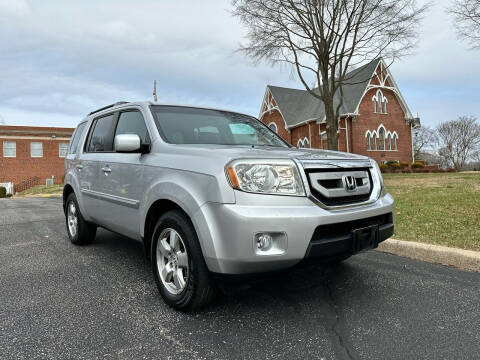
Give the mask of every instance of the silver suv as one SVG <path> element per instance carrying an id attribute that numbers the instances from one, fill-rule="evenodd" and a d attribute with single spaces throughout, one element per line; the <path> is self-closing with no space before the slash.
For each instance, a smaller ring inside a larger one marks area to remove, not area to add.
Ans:
<path id="1" fill-rule="evenodd" d="M 205 305 L 213 299 L 218 288 L 215 274 L 251 274 L 289 268 L 307 259 L 340 261 L 360 251 L 374 248 L 393 234 L 393 198 L 385 192 L 381 174 L 375 161 L 355 154 L 312 149 L 297 149 L 288 144 L 258 120 L 250 116 L 223 110 L 141 102 L 129 103 L 122 102 L 94 111 L 79 123 L 72 138 L 65 166 L 63 199 L 68 235 L 72 243 L 82 245 L 92 243 L 98 226 L 127 236 L 143 243 L 146 255 L 151 259 L 153 273 L 160 293 L 166 303 L 178 309 L 188 310 Z"/>

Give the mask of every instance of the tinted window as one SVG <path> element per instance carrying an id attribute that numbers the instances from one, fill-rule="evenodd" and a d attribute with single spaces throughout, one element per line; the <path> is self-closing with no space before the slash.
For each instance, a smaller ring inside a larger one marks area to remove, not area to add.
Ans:
<path id="1" fill-rule="evenodd" d="M 113 129 L 115 117 L 114 114 L 112 114 L 96 119 L 93 125 L 93 132 L 91 129 L 90 133 L 87 150 L 89 152 L 108 152 L 113 150 Z"/>
<path id="2" fill-rule="evenodd" d="M 84 129 L 86 125 L 86 122 L 82 122 L 84 123 L 79 124 L 73 136 L 73 138 L 71 142 L 70 149 L 69 153 L 72 154 L 76 153 L 78 146 L 78 144 L 82 136 Z"/>
<path id="3" fill-rule="evenodd" d="M 183 107 L 161 106 L 152 106 L 151 108 L 159 131 L 168 142 L 178 144 L 213 144 L 288 147 L 288 145 L 277 135 L 255 118 L 241 114 L 217 110 L 191 108 Z"/>
<path id="4" fill-rule="evenodd" d="M 140 138 L 143 143 L 147 143 L 148 134 L 144 119 L 141 113 L 137 111 L 131 111 L 127 112 L 124 112 L 120 114 L 116 130 L 115 135 L 126 134 L 137 134 Z"/>

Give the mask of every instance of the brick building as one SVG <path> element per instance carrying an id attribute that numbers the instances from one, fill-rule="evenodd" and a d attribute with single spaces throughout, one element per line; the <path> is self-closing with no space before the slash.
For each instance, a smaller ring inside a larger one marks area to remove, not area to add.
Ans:
<path id="1" fill-rule="evenodd" d="M 413 117 L 387 66 L 382 59 L 377 59 L 347 74 L 348 83 L 343 86 L 343 101 L 339 122 L 338 145 L 340 151 L 350 152 L 368 156 L 380 163 L 392 160 L 413 163 L 412 138 L 412 128 L 420 126 L 419 119 Z M 277 87 L 268 85 L 261 108 L 259 119 L 292 145 L 302 147 L 327 149 L 327 138 L 325 113 L 323 103 L 304 90 Z M 335 101 L 339 104 L 339 93 Z"/>
<path id="2" fill-rule="evenodd" d="M 35 185 L 46 184 L 47 179 L 52 179 L 55 184 L 61 184 L 64 168 L 64 163 L 65 157 L 68 151 L 68 144 L 74 129 L 70 128 L 21 126 L 0 125 L 0 183 L 8 182 L 12 182 L 16 192 L 21 191 Z"/>

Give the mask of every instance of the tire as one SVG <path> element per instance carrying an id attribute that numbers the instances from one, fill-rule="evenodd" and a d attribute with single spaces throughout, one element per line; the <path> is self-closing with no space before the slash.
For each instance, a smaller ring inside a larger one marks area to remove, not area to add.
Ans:
<path id="1" fill-rule="evenodd" d="M 158 219 L 152 235 L 151 260 L 153 274 L 162 299 L 170 306 L 181 311 L 189 311 L 203 307 L 209 304 L 216 298 L 217 288 L 213 281 L 205 263 L 196 232 L 189 218 L 182 212 L 178 210 L 173 210 L 165 213 Z"/>
<path id="2" fill-rule="evenodd" d="M 86 245 L 90 244 L 94 241 L 97 229 L 96 225 L 86 222 L 81 214 L 77 199 L 74 193 L 71 193 L 67 198 L 65 208 L 65 215 L 67 231 L 70 240 L 73 244 L 78 245 Z"/>

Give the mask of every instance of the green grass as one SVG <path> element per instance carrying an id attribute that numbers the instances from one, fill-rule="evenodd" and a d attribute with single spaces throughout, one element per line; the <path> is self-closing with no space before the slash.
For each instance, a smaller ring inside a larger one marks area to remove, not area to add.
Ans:
<path id="1" fill-rule="evenodd" d="M 48 195 L 61 194 L 63 189 L 63 185 L 52 185 L 48 186 L 42 185 L 38 185 L 17 194 L 21 196 L 26 195 Z"/>
<path id="2" fill-rule="evenodd" d="M 437 174 L 433 173 L 411 174 L 383 174 L 387 190 L 395 197 L 395 238 L 403 240 L 437 244 L 460 248 L 480 251 L 480 172 L 470 172 L 468 173 L 443 173 Z"/>

